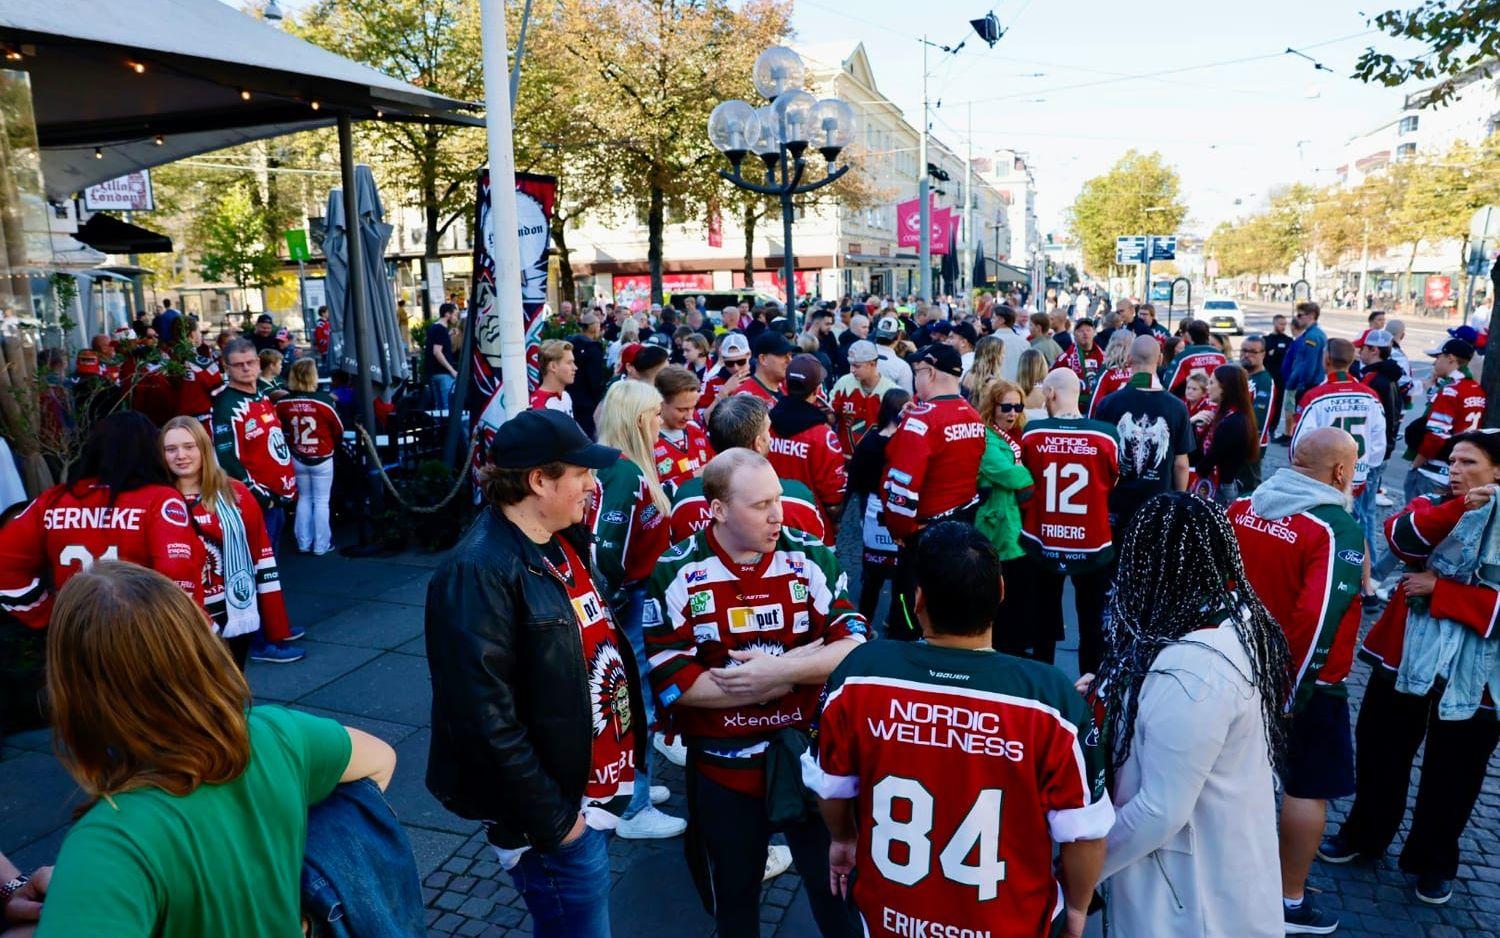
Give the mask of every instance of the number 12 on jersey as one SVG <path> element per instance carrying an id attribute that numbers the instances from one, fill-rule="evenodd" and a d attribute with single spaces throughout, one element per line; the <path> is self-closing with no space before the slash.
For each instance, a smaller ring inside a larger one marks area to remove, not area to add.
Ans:
<path id="1" fill-rule="evenodd" d="M 918 780 L 890 774 L 872 788 L 871 858 L 882 877 L 900 885 L 915 886 L 930 874 L 935 800 Z M 994 899 L 998 894 L 998 886 L 1005 878 L 1005 862 L 999 858 L 1003 793 L 1002 789 L 983 789 L 937 856 L 941 874 L 951 882 L 977 888 L 979 901 Z M 976 854 L 974 863 L 968 862 L 971 854 Z"/>
<path id="2" fill-rule="evenodd" d="M 1082 493 L 1089 483 L 1089 472 L 1085 465 L 1078 463 L 1061 463 L 1049 462 L 1043 470 L 1045 485 L 1046 511 L 1050 513 L 1085 515 L 1088 509 L 1086 504 L 1074 500 Z M 1062 483 L 1066 483 L 1065 487 L 1061 487 Z"/>

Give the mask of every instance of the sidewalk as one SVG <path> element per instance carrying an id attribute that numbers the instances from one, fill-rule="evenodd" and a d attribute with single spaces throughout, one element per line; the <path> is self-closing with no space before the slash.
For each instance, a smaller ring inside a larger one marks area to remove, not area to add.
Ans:
<path id="1" fill-rule="evenodd" d="M 422 639 L 422 607 L 428 575 L 440 558 L 413 553 L 391 558 L 350 560 L 334 553 L 320 558 L 288 553 L 283 561 L 283 586 L 292 620 L 308 628 L 305 661 L 290 665 L 250 664 L 249 677 L 258 702 L 286 703 L 372 732 L 394 745 L 400 761 L 388 795 L 409 833 L 423 878 L 429 925 L 434 934 L 517 936 L 530 931 L 523 903 L 484 845 L 478 826 L 447 813 L 426 791 L 424 777 L 429 735 L 429 684 Z M 1323 891 L 1322 902 L 1342 914 L 1341 935 L 1500 935 L 1500 764 L 1492 759 L 1490 776 L 1462 844 L 1463 859 L 1452 902 L 1437 909 L 1418 904 L 1394 860 L 1399 844 L 1378 867 L 1314 865 L 1312 886 Z M 24 869 L 53 860 L 78 798 L 76 790 L 51 754 L 46 730 L 9 737 L 0 751 L 0 848 Z M 615 935 L 627 938 L 710 935 L 713 923 L 700 907 L 681 858 L 681 841 L 616 841 L 611 844 Z M 768 885 L 761 913 L 762 935 L 789 938 L 817 935 L 796 876 L 789 872 Z M 858 579 L 857 525 L 848 525 L 839 549 L 852 581 Z M 662 775 L 674 794 L 665 811 L 683 815 L 681 770 L 669 767 Z M 1069 613 L 1070 637 L 1059 650 L 1059 666 L 1072 673 L 1076 641 Z M 1350 681 L 1353 703 L 1362 697 L 1367 667 L 1357 663 Z M 1273 446 L 1267 471 L 1285 462 L 1285 448 Z M 1405 465 L 1392 466 L 1386 476 L 1397 490 Z M 1333 806 L 1330 823 L 1343 819 L 1348 801 Z"/>

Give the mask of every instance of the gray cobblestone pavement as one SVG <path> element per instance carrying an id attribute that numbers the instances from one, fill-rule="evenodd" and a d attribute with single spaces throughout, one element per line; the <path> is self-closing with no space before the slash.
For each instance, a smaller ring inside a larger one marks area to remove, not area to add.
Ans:
<path id="1" fill-rule="evenodd" d="M 251 664 L 250 679 L 258 701 L 287 703 L 375 733 L 395 745 L 400 762 L 388 795 L 410 835 L 422 875 L 428 925 L 433 934 L 502 936 L 530 934 L 530 922 L 521 899 L 486 847 L 476 825 L 447 814 L 426 791 L 423 781 L 429 733 L 429 686 L 421 636 L 425 582 L 436 557 L 412 553 L 392 558 L 350 560 L 333 554 L 320 558 L 289 555 L 284 560 L 284 586 L 292 619 L 308 628 L 306 661 L 292 665 Z M 1394 863 L 1398 845 L 1379 865 L 1314 866 L 1311 884 L 1344 921 L 1339 934 L 1425 936 L 1500 934 L 1500 786 L 1495 761 L 1462 845 L 1463 860 L 1451 903 L 1438 909 L 1420 904 Z M 8 737 L 0 754 L 0 849 L 25 868 L 53 860 L 79 795 L 52 755 L 45 730 Z M 682 861 L 680 841 L 616 841 L 610 845 L 615 933 L 625 937 L 710 936 L 712 923 L 699 905 Z M 788 938 L 817 934 L 794 872 L 788 872 L 766 887 L 761 914 L 762 935 Z M 683 815 L 681 769 L 666 767 L 660 779 L 674 791 L 664 810 Z M 852 581 L 858 579 L 857 532 L 850 525 L 839 547 Z M 1357 663 L 1351 679 L 1351 700 L 1358 706 L 1368 669 Z M 1059 654 L 1059 666 L 1070 671 L 1076 637 L 1071 635 Z M 1348 801 L 1332 806 L 1330 824 L 1342 820 Z M 1398 484 L 1405 467 L 1391 467 L 1386 478 Z M 1272 459 L 1284 465 L 1285 449 L 1273 446 Z"/>

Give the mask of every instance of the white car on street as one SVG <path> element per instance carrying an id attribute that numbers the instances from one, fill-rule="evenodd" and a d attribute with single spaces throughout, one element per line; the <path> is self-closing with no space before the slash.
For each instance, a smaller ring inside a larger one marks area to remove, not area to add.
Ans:
<path id="1" fill-rule="evenodd" d="M 1206 320 L 1213 331 L 1218 332 L 1232 331 L 1236 335 L 1243 335 L 1245 331 L 1245 315 L 1243 310 L 1235 299 L 1228 297 L 1209 297 L 1204 301 L 1197 314 L 1197 318 Z"/>

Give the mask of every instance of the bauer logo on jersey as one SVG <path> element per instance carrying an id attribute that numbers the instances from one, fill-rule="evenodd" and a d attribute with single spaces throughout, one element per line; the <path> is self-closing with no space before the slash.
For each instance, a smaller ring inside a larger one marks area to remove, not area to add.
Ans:
<path id="1" fill-rule="evenodd" d="M 694 616 L 701 616 L 713 614 L 715 607 L 714 596 L 711 590 L 701 590 L 691 594 L 689 601 L 690 613 Z"/>
<path id="2" fill-rule="evenodd" d="M 189 522 L 189 516 L 186 506 L 182 501 L 175 499 L 170 499 L 162 503 L 160 511 L 164 520 L 174 525 L 181 526 L 187 526 Z"/>
<path id="3" fill-rule="evenodd" d="M 587 625 L 598 621 L 603 616 L 603 608 L 596 592 L 591 591 L 581 596 L 571 599 L 575 614 L 580 624 Z"/>
<path id="4" fill-rule="evenodd" d="M 764 605 L 766 606 L 735 607 L 728 610 L 729 631 L 733 634 L 740 634 L 763 631 L 780 631 L 784 624 L 782 608 L 777 605 Z"/>

